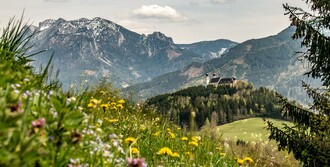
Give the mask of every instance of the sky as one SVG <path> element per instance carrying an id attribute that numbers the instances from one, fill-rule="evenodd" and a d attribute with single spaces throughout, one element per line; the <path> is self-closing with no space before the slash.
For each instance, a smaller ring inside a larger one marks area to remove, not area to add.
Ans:
<path id="1" fill-rule="evenodd" d="M 0 25 L 1 29 L 6 26 L 10 18 L 14 17 L 19 19 L 24 11 L 24 21 L 34 25 L 47 19 L 55 19 L 62 18 L 66 20 L 73 20 L 83 18 L 91 19 L 95 17 L 100 17 L 114 22 L 132 31 L 142 34 L 149 34 L 156 31 L 162 32 L 167 36 L 172 38 L 175 43 L 179 44 L 183 44 L 220 39 L 227 39 L 238 42 L 243 42 L 250 39 L 255 39 L 277 34 L 291 24 L 281 4 L 287 3 L 292 6 L 305 8 L 308 6 L 301 0 L 1 0 L 0 13 Z"/>

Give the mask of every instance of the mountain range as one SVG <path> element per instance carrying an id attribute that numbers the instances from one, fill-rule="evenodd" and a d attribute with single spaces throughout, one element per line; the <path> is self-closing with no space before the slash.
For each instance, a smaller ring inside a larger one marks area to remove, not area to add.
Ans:
<path id="1" fill-rule="evenodd" d="M 304 50 L 300 44 L 301 40 L 292 40 L 291 36 L 295 32 L 295 27 L 289 27 L 275 35 L 259 39 L 254 39 L 248 40 L 235 46 L 221 56 L 202 63 L 196 62 L 192 63 L 184 68 L 173 72 L 161 75 L 148 82 L 135 85 L 124 89 L 124 92 L 129 92 L 133 94 L 139 95 L 136 99 L 148 98 L 160 94 L 177 91 L 192 86 L 206 84 L 206 74 L 209 74 L 208 78 L 213 75 L 224 78 L 231 77 L 236 77 L 237 79 L 252 82 L 257 87 L 266 87 L 272 89 L 289 98 L 306 104 L 309 100 L 301 85 L 302 81 L 315 86 L 320 84 L 319 80 L 311 79 L 303 74 L 309 69 L 307 63 L 298 60 L 299 54 L 295 54 Z"/>
<path id="2" fill-rule="evenodd" d="M 303 101 L 306 97 L 301 87 L 301 79 L 317 85 L 318 81 L 302 76 L 308 69 L 306 63 L 298 61 L 295 52 L 301 51 L 300 42 L 291 38 L 295 30 L 294 27 L 289 27 L 275 35 L 259 39 L 253 39 L 240 43 L 224 39 L 198 42 L 191 44 L 175 44 L 172 39 L 160 32 L 155 32 L 149 35 L 139 34 L 129 30 L 113 22 L 98 17 L 93 19 L 84 18 L 77 20 L 67 21 L 61 18 L 56 20 L 49 19 L 42 22 L 37 26 L 31 26 L 30 29 L 37 32 L 31 40 L 34 45 L 30 52 L 45 50 L 33 59 L 37 60 L 32 64 L 37 67 L 46 63 L 54 52 L 52 63 L 55 69 L 60 69 L 59 78 L 65 89 L 71 85 L 78 84 L 84 80 L 92 83 L 101 78 L 105 78 L 114 84 L 116 88 L 121 89 L 124 94 L 133 94 L 135 99 L 143 99 L 197 85 L 205 84 L 205 74 L 214 75 L 221 77 L 235 77 L 239 80 L 246 80 L 253 83 L 257 87 L 261 86 L 274 89 L 287 97 Z"/>
<path id="3" fill-rule="evenodd" d="M 106 78 L 114 84 L 116 88 L 121 88 L 150 80 L 159 75 L 178 70 L 183 68 L 193 62 L 204 62 L 220 56 L 238 43 L 228 40 L 220 40 L 189 45 L 178 45 L 174 44 L 172 38 L 166 36 L 160 32 L 155 32 L 149 35 L 139 34 L 126 29 L 120 25 L 98 17 L 90 20 L 84 18 L 77 20 L 67 21 L 63 19 L 51 20 L 46 20 L 42 22 L 36 27 L 31 26 L 30 28 L 37 31 L 32 40 L 34 46 L 31 52 L 36 51 L 45 50 L 35 58 L 34 66 L 39 66 L 46 63 L 49 59 L 51 54 L 54 53 L 52 63 L 55 69 L 60 69 L 60 73 L 59 78 L 64 87 L 87 80 L 91 83 L 100 78 Z M 209 49 L 210 45 L 213 48 Z"/>

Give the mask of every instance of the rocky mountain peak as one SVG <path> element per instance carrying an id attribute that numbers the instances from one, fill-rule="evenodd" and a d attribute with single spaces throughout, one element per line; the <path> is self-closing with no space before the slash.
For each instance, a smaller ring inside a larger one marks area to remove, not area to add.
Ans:
<path id="1" fill-rule="evenodd" d="M 120 26 L 108 20 L 103 19 L 99 17 L 96 17 L 91 20 L 88 20 L 85 25 L 86 26 L 87 26 L 95 30 L 96 29 L 100 29 L 105 28 L 109 30 L 118 31 L 118 30 Z"/>
<path id="2" fill-rule="evenodd" d="M 148 35 L 147 38 L 152 39 L 156 39 L 164 41 L 171 41 L 173 44 L 173 42 L 172 38 L 165 36 L 166 35 L 160 32 L 153 32 L 153 33 Z"/>
<path id="3" fill-rule="evenodd" d="M 60 30 L 61 34 L 74 33 L 81 32 L 81 30 L 88 31 L 94 31 L 94 35 L 95 33 L 97 34 L 104 30 L 114 32 L 118 32 L 122 27 L 108 20 L 103 19 L 99 17 L 96 17 L 92 19 L 83 18 L 76 20 L 66 21 L 66 20 L 62 18 L 56 19 L 58 20 L 50 19 L 49 19 L 39 23 L 39 27 L 40 31 L 42 31 L 50 27 Z"/>
<path id="4" fill-rule="evenodd" d="M 40 31 L 41 31 L 48 28 L 53 25 L 56 21 L 57 20 L 52 19 L 48 19 L 44 21 L 39 23 L 39 27 Z"/>
<path id="5" fill-rule="evenodd" d="M 153 33 L 146 36 L 145 41 L 149 46 L 150 47 L 154 48 L 167 49 L 171 49 L 175 48 L 175 45 L 172 39 L 172 38 L 165 36 L 166 35 L 160 32 L 153 32 Z"/>

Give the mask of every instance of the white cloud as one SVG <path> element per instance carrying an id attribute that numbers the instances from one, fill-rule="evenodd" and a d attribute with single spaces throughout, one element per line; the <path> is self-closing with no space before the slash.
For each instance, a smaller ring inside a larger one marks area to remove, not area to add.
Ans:
<path id="1" fill-rule="evenodd" d="M 235 0 L 211 0 L 212 3 L 219 4 L 223 4 L 235 2 Z"/>
<path id="2" fill-rule="evenodd" d="M 135 10 L 134 9 L 134 14 L 135 14 L 140 17 L 145 18 L 151 18 L 166 19 L 174 21 L 181 21 L 188 20 L 186 17 L 181 14 L 171 7 L 169 6 L 150 5 L 144 5 L 139 8 Z"/>

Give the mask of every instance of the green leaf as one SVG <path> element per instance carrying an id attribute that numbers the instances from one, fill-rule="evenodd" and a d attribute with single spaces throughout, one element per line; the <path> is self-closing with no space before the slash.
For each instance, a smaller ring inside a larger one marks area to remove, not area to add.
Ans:
<path id="1" fill-rule="evenodd" d="M 71 129 L 78 128 L 82 122 L 83 120 L 83 114 L 78 111 L 67 111 L 69 112 L 65 114 L 63 122 L 65 128 Z"/>

